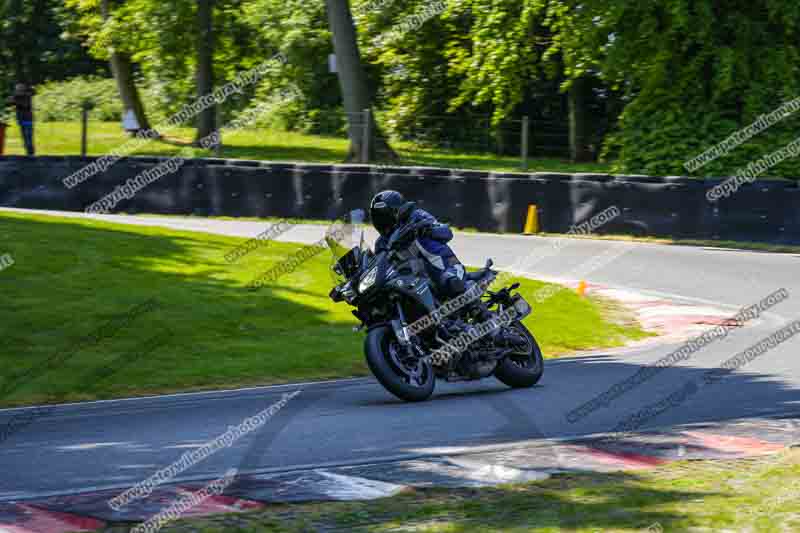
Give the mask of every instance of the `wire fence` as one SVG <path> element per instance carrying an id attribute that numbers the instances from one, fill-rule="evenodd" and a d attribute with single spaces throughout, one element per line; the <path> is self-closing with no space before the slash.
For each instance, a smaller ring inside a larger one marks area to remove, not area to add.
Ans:
<path id="1" fill-rule="evenodd" d="M 347 161 L 405 165 L 490 167 L 527 169 L 529 160 L 540 158 L 568 159 L 570 154 L 568 128 L 565 122 L 520 117 L 493 124 L 490 116 L 422 115 L 400 120 L 382 114 L 366 111 L 348 116 L 345 112 L 333 110 L 291 115 L 265 113 L 250 120 L 241 120 L 241 115 L 227 121 L 218 116 L 219 144 L 211 151 L 199 146 L 195 128 L 190 124 L 174 127 L 153 126 L 162 137 L 139 144 L 131 155 L 172 155 L 189 148 L 195 156 L 212 156 L 236 159 L 329 163 Z M 129 143 L 133 133 L 124 129 L 122 123 L 102 120 L 88 109 L 84 119 L 61 122 L 34 122 L 34 143 L 37 155 L 104 155 Z M 5 155 L 24 155 L 26 150 L 17 124 L 9 124 L 5 134 Z"/>

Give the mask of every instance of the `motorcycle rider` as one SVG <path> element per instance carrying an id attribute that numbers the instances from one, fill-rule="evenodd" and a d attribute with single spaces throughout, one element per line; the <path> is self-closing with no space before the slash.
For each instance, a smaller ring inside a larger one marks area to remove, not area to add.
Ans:
<path id="1" fill-rule="evenodd" d="M 406 201 L 402 194 L 393 190 L 385 190 L 375 196 L 370 205 L 370 217 L 373 225 L 380 235 L 375 244 L 375 252 L 387 251 L 391 246 L 390 238 L 395 230 L 405 225 L 415 228 L 408 238 L 416 237 L 415 243 L 426 263 L 426 269 L 438 292 L 448 299 L 454 298 L 464 293 L 473 282 L 466 279 L 465 268 L 447 243 L 454 237 L 448 225 L 438 222 L 436 218 L 426 211 L 416 207 L 416 203 Z M 495 343 L 506 345 L 525 341 L 517 335 L 509 333 L 498 327 L 491 334 Z M 476 307 L 480 321 L 487 321 L 492 318 L 492 314 L 481 300 L 477 299 L 470 304 Z"/>
<path id="2" fill-rule="evenodd" d="M 376 253 L 390 248 L 389 238 L 398 227 L 408 224 L 416 227 L 416 245 L 425 261 L 428 274 L 438 291 L 447 298 L 457 297 L 466 291 L 465 268 L 447 243 L 454 237 L 448 225 L 438 222 L 436 218 L 425 210 L 419 208 L 412 202 L 407 202 L 401 193 L 393 190 L 384 190 L 375 196 L 370 205 L 370 217 L 373 225 L 380 235 L 375 245 Z"/>

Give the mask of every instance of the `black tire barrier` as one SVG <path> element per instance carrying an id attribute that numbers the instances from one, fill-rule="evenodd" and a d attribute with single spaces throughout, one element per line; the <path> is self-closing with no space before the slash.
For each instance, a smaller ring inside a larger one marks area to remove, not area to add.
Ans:
<path id="1" fill-rule="evenodd" d="M 673 176 L 664 178 L 669 187 L 667 192 L 669 215 L 673 220 L 672 227 L 672 236 L 680 238 L 709 238 L 708 230 L 704 228 L 704 215 L 708 210 L 708 203 L 705 196 L 706 188 L 703 181 L 685 177 L 678 177 Z"/>
<path id="2" fill-rule="evenodd" d="M 489 223 L 485 225 L 487 231 L 499 231 L 505 233 L 520 233 L 524 228 L 527 206 L 531 204 L 542 205 L 539 200 L 541 191 L 537 191 L 537 183 L 525 176 L 501 173 L 493 173 L 486 181 L 486 193 L 488 198 L 490 215 Z M 465 226 L 471 226 L 468 222 Z"/>
<path id="3" fill-rule="evenodd" d="M 270 216 L 284 218 L 293 216 L 295 210 L 296 196 L 292 181 L 293 169 L 293 165 L 266 165 L 266 171 L 259 174 L 258 180 L 263 184 L 264 204 L 265 212 L 258 215 L 260 216 Z"/>
<path id="4" fill-rule="evenodd" d="M 463 203 L 460 197 L 460 188 L 457 181 L 448 175 L 425 175 L 419 174 L 416 180 L 416 191 L 409 193 L 408 199 L 415 201 L 418 207 L 433 214 L 443 222 L 458 226 L 456 221 L 464 219 L 462 212 Z M 421 191 L 425 191 L 423 196 L 418 196 Z"/>
<path id="5" fill-rule="evenodd" d="M 786 193 L 788 182 L 776 180 L 772 181 L 761 180 L 751 183 L 746 183 L 735 193 L 726 198 L 719 199 L 719 238 L 725 239 L 765 240 L 782 234 L 781 228 L 785 227 L 789 209 Z"/>
<path id="6" fill-rule="evenodd" d="M 786 197 L 787 211 L 789 215 L 786 220 L 786 224 L 781 233 L 781 237 L 777 242 L 788 243 L 797 242 L 797 236 L 800 235 L 800 187 L 796 186 L 794 187 L 787 187 L 786 192 Z"/>
<path id="7" fill-rule="evenodd" d="M 375 193 L 373 184 L 374 174 L 362 171 L 355 172 L 331 171 L 331 177 L 333 189 L 331 196 L 332 201 L 326 218 L 331 219 L 337 218 L 341 214 L 350 212 L 357 209 L 368 210 L 371 200 Z"/>
<path id="8" fill-rule="evenodd" d="M 573 187 L 573 175 L 561 173 L 535 173 L 531 176 L 544 186 L 544 201 L 537 205 L 540 209 L 540 230 L 555 233 L 567 233 L 574 224 L 581 222 L 575 218 L 575 210 L 572 191 Z"/>
<path id="9" fill-rule="evenodd" d="M 583 221 L 587 221 L 597 214 L 615 205 L 614 200 L 613 190 L 609 185 L 613 179 L 611 175 L 591 174 L 575 174 L 569 184 L 569 204 L 573 215 L 571 224 L 577 224 Z M 625 228 L 620 217 L 595 230 L 599 233 L 617 228 Z M 569 232 L 572 226 L 564 231 Z M 576 233 L 583 233 L 576 230 Z"/>
<path id="10" fill-rule="evenodd" d="M 296 218 L 329 218 L 330 208 L 333 203 L 334 172 L 310 169 L 297 166 L 293 171 L 293 180 L 295 184 L 297 207 L 293 215 Z"/>
<path id="11" fill-rule="evenodd" d="M 2 158 L 0 161 L 0 205 L 6 206 L 15 205 L 19 202 L 20 196 L 25 187 L 23 176 L 24 172 L 22 166 L 15 159 L 7 158 Z"/>
<path id="12" fill-rule="evenodd" d="M 617 233 L 663 237 L 747 240 L 784 243 L 800 243 L 800 189 L 797 182 L 785 180 L 760 180 L 745 184 L 728 197 L 709 203 L 705 194 L 724 179 L 699 180 L 683 177 L 660 177 L 587 173 L 506 173 L 419 167 L 277 163 L 256 161 L 203 158 L 186 160 L 177 170 L 166 174 L 115 205 L 111 212 L 322 219 L 333 220 L 354 209 L 366 209 L 375 193 L 384 189 L 396 189 L 431 213 L 454 226 L 493 232 L 522 233 L 529 205 L 538 205 L 540 230 L 553 233 L 565 233 L 610 207 L 618 208 L 621 214 L 593 231 L 600 233 Z M 61 181 L 100 158 L 42 156 L 44 157 L 0 156 L 0 206 L 82 211 L 134 177 L 171 159 L 164 157 L 126 157 L 70 189 Z"/>
<path id="13" fill-rule="evenodd" d="M 701 189 L 693 190 L 688 185 L 661 180 L 657 181 L 649 177 L 639 176 L 620 176 L 609 183 L 609 188 L 618 187 L 614 199 L 624 206 L 622 216 L 607 226 L 600 229 L 600 233 L 623 233 L 638 236 L 656 235 L 663 236 L 687 236 L 687 227 L 698 227 L 693 215 L 696 210 L 688 209 L 700 197 Z M 687 223 L 681 224 L 682 218 Z"/>
<path id="14" fill-rule="evenodd" d="M 496 225 L 492 215 L 492 206 L 488 199 L 487 187 L 488 173 L 481 176 L 470 175 L 466 174 L 453 179 L 453 184 L 459 188 L 459 194 L 455 203 L 460 204 L 453 214 L 435 213 L 434 216 L 444 219 L 449 218 L 449 222 L 457 227 L 470 227 L 482 231 L 491 231 Z"/>

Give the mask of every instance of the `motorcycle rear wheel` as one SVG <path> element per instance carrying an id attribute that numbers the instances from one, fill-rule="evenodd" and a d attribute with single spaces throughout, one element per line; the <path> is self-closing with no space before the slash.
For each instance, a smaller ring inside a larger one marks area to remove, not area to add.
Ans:
<path id="1" fill-rule="evenodd" d="M 367 363 L 371 371 L 385 389 L 397 397 L 405 401 L 412 402 L 426 401 L 432 394 L 435 384 L 435 377 L 433 369 L 429 362 L 420 360 L 413 366 L 403 360 L 404 349 L 397 340 L 393 331 L 389 326 L 374 328 L 367 333 L 364 346 Z"/>

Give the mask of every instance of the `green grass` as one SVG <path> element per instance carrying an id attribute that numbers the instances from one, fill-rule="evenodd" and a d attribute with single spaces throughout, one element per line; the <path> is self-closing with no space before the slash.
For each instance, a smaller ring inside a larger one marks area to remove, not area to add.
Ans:
<path id="1" fill-rule="evenodd" d="M 268 130 L 239 130 L 234 132 L 223 132 L 224 147 L 219 157 L 256 160 L 337 163 L 344 161 L 348 152 L 349 142 L 343 138 Z M 425 148 L 409 142 L 393 142 L 392 147 L 402 156 L 399 164 L 502 171 L 520 171 L 520 158 L 453 150 Z M 79 123 L 48 122 L 35 124 L 35 144 L 38 155 L 80 155 L 81 129 Z M 122 130 L 120 124 L 115 122 L 90 122 L 88 130 L 88 154 L 97 156 L 106 154 L 130 140 Z M 528 171 L 575 172 L 608 172 L 611 166 L 599 163 L 573 163 L 555 158 L 530 158 Z M 134 155 L 176 155 L 183 146 L 153 140 Z M 11 124 L 6 135 L 6 155 L 24 154 L 24 148 L 16 124 Z M 191 128 L 176 128 L 164 133 L 169 137 L 190 141 L 194 138 L 195 130 Z M 197 157 L 214 156 L 206 150 L 194 149 L 193 154 Z"/>
<path id="2" fill-rule="evenodd" d="M 417 532 L 461 533 L 468 532 L 548 532 L 567 531 L 576 533 L 619 532 L 739 532 L 800 531 L 800 451 L 795 449 L 774 456 L 742 460 L 677 462 L 645 472 L 630 472 L 557 475 L 548 480 L 480 489 L 418 489 L 390 498 L 366 502 L 270 505 L 264 510 L 239 514 L 182 520 L 164 527 L 163 533 L 189 532 L 212 533 L 237 531 L 250 533 L 324 531 Z M 108 533 L 124 530 L 117 527 L 107 529 Z"/>
<path id="3" fill-rule="evenodd" d="M 330 253 L 327 249 L 292 273 L 255 292 L 244 289 L 247 282 L 299 248 L 299 244 L 270 242 L 231 266 L 224 261 L 224 254 L 244 239 L 151 227 L 139 227 L 86 220 L 2 212 L 0 216 L 0 254 L 10 253 L 16 263 L 0 272 L 2 340 L 0 391 L 19 373 L 81 346 L 73 356 L 58 364 L 48 364 L 48 371 L 24 380 L 22 386 L 0 401 L 0 406 L 108 398 L 155 393 L 367 375 L 362 353 L 363 334 L 353 333 L 350 327 L 357 324 L 348 306 L 331 302 L 327 295 L 333 284 Z M 578 297 L 573 291 L 563 290 L 536 308 L 527 321 L 548 356 L 584 349 L 616 346 L 645 335 L 638 326 L 606 315 L 600 303 Z M 156 298 L 162 307 L 141 315 L 128 326 L 94 344 L 79 342 L 100 326 L 150 298 Z M 137 360 L 103 379 L 93 379 L 92 371 L 120 358 Z M 167 341 L 142 355 L 140 347 L 163 332 Z M 530 298 L 543 283 L 523 279 L 522 293 Z"/>

